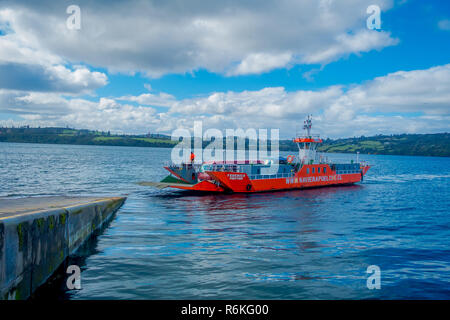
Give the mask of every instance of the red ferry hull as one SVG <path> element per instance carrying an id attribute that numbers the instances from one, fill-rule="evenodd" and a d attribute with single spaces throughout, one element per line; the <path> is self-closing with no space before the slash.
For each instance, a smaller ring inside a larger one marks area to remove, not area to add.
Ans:
<path id="1" fill-rule="evenodd" d="M 331 166 L 324 164 L 318 165 L 305 165 L 296 174 L 291 177 L 276 178 L 270 179 L 249 179 L 246 173 L 214 171 L 207 171 L 207 174 L 212 177 L 214 181 L 202 181 L 194 185 L 190 185 L 182 186 L 178 185 L 172 187 L 188 190 L 197 191 L 220 192 L 248 193 L 307 188 L 330 186 L 354 184 L 361 181 L 371 166 L 361 166 L 361 173 L 348 173 L 338 174 L 329 167 Z M 312 172 L 313 167 L 315 172 L 308 174 L 307 169 Z"/>

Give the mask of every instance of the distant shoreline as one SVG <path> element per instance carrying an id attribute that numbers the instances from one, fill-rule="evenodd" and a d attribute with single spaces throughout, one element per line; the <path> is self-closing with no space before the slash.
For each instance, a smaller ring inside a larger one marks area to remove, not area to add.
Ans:
<path id="1" fill-rule="evenodd" d="M 8 143 L 28 144 L 49 145 L 53 145 L 76 146 L 82 146 L 105 147 L 118 147 L 139 148 L 156 148 L 167 149 L 171 149 L 174 147 L 170 147 L 140 146 L 116 145 L 87 144 L 78 144 L 56 143 L 49 143 L 23 142 L 1 141 L 0 140 L 0 144 L 3 143 L 7 144 Z M 423 155 L 398 154 L 387 154 L 375 153 L 373 154 L 360 152 L 360 155 L 370 155 L 393 156 L 400 156 L 419 157 L 423 157 L 450 158 L 450 156 Z M 319 151 L 322 152 L 338 154 L 355 154 L 355 152 L 349 152 Z M 296 150 L 278 150 L 281 152 L 298 151 Z"/>
<path id="2" fill-rule="evenodd" d="M 64 128 L 0 128 L 0 142 L 49 144 L 111 146 L 171 148 L 179 142 L 171 140 L 169 136 L 158 134 L 136 135 L 116 135 L 105 132 Z M 393 155 L 444 157 L 450 157 L 450 133 L 438 133 L 436 134 L 421 134 L 381 135 L 369 137 L 360 137 L 340 139 L 325 139 L 323 143 L 319 148 L 319 152 L 355 154 L 358 150 L 362 154 Z M 298 151 L 297 146 L 290 140 L 279 140 L 279 151 Z M 205 141 L 204 145 L 209 144 Z"/>

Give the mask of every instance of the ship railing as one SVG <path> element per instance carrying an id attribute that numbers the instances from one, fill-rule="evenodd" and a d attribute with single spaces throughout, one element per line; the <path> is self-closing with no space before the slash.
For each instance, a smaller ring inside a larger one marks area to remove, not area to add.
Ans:
<path id="1" fill-rule="evenodd" d="M 241 166 L 234 164 L 204 164 L 203 167 L 205 171 L 213 171 L 232 172 L 237 172 L 235 173 L 241 172 Z"/>
<path id="2" fill-rule="evenodd" d="M 307 138 L 320 139 L 320 135 L 318 134 L 311 134 L 310 136 L 302 134 L 297 134 L 295 137 L 295 139 L 300 138 Z"/>
<path id="3" fill-rule="evenodd" d="M 192 168 L 199 169 L 202 165 L 203 164 L 197 163 L 176 163 L 169 161 L 165 161 L 164 164 L 165 167 L 176 168 Z"/>
<path id="4" fill-rule="evenodd" d="M 258 174 L 256 175 L 249 175 L 249 179 L 252 180 L 269 179 L 288 178 L 292 178 L 296 175 L 293 173 L 277 173 L 279 174 L 267 175 Z"/>

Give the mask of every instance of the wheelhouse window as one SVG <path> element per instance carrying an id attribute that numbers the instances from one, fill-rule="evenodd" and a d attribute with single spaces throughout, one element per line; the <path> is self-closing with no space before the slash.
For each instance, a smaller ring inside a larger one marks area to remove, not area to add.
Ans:
<path id="1" fill-rule="evenodd" d="M 313 175 L 315 172 L 315 168 L 313 166 L 312 171 Z"/>
<path id="2" fill-rule="evenodd" d="M 326 173 L 326 167 L 323 168 L 323 173 Z"/>
<path id="3" fill-rule="evenodd" d="M 308 167 L 306 170 L 307 175 L 308 174 L 310 173 L 310 169 Z"/>

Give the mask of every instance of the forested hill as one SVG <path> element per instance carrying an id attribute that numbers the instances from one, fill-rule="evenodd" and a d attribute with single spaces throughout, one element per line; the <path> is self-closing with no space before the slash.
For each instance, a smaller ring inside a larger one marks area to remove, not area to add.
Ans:
<path id="1" fill-rule="evenodd" d="M 450 156 L 450 133 L 439 133 L 437 134 L 410 134 L 392 135 L 388 136 L 384 135 L 380 135 L 371 137 L 365 137 L 330 140 L 325 140 L 319 151 L 325 152 L 348 153 L 354 153 L 358 151 L 364 154 L 406 155 L 435 156 Z"/>
<path id="2" fill-rule="evenodd" d="M 152 147 L 172 147 L 178 143 L 172 140 L 168 136 L 156 134 L 138 135 L 117 135 L 107 132 L 87 130 L 81 130 L 65 128 L 27 128 L 0 128 L 0 142 L 12 142 L 35 143 L 60 144 L 91 145 L 131 146 Z"/>
<path id="3" fill-rule="evenodd" d="M 169 136 L 158 134 L 134 135 L 119 135 L 106 132 L 87 130 L 81 130 L 65 128 L 35 128 L 24 127 L 20 128 L 0 128 L 0 142 L 46 143 L 53 144 L 103 145 L 120 146 L 161 147 L 172 147 L 178 143 L 171 140 Z M 450 156 L 450 133 L 440 133 L 436 134 L 413 134 L 389 135 L 381 135 L 369 137 L 360 137 L 341 139 L 326 139 L 319 149 L 322 152 L 349 153 L 355 153 L 358 151 L 362 154 L 410 155 L 433 156 Z M 293 151 L 297 150 L 296 145 L 290 140 L 280 140 L 280 150 L 285 151 Z"/>

